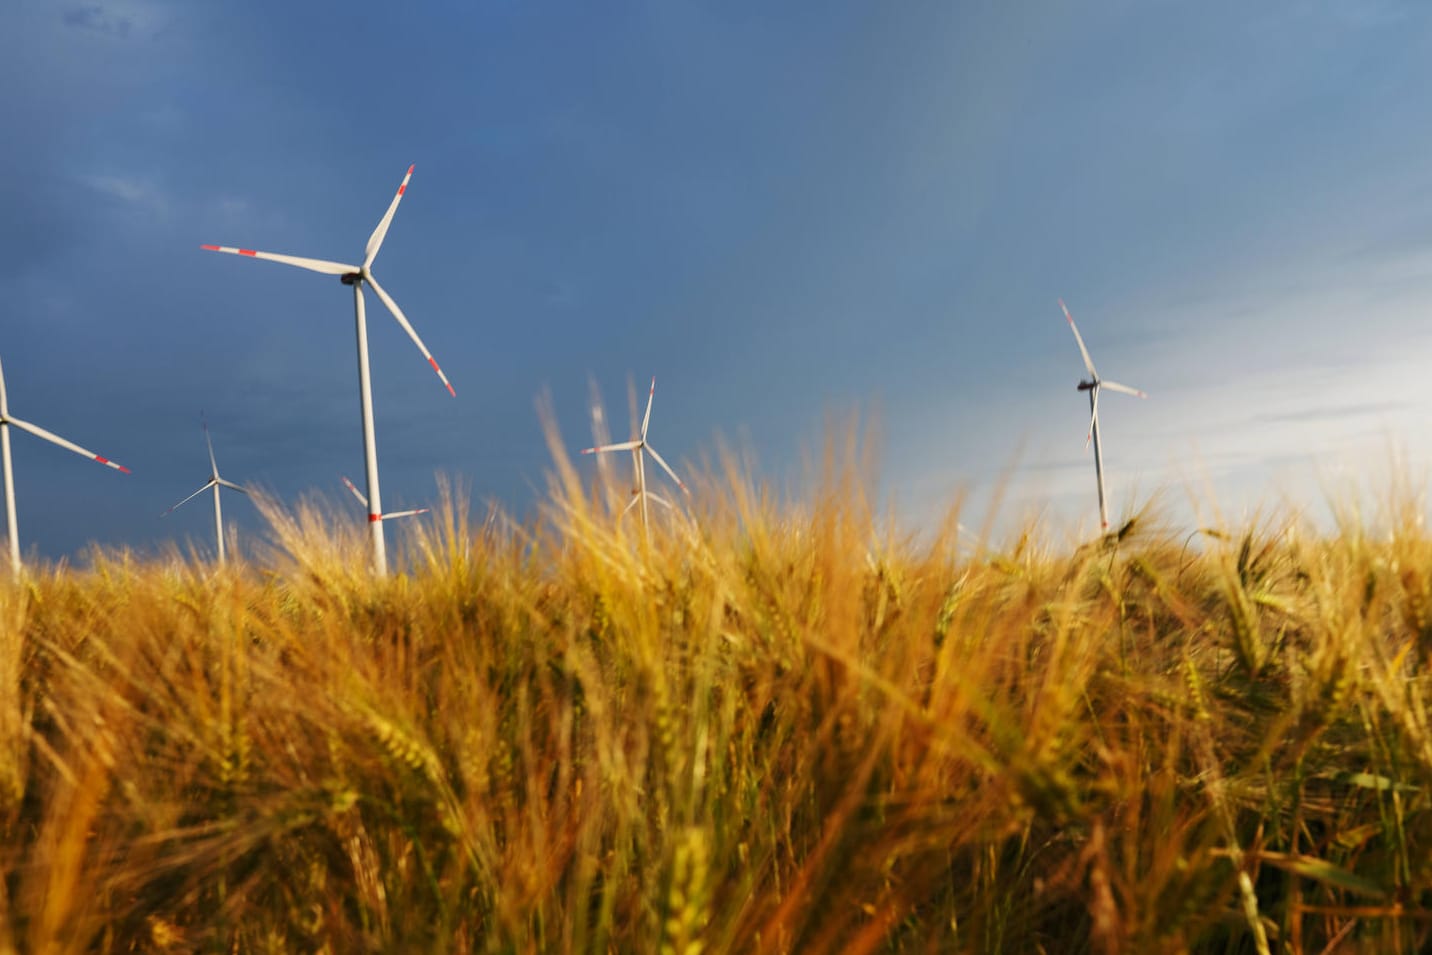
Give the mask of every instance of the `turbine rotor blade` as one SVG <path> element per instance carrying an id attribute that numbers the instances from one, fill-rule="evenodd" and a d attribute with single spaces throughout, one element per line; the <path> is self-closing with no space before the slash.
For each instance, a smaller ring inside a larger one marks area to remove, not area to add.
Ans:
<path id="1" fill-rule="evenodd" d="M 1111 381 L 1103 380 L 1099 383 L 1101 388 L 1107 388 L 1114 391 L 1131 395 L 1140 398 L 1147 398 L 1147 394 L 1140 390 Z"/>
<path id="2" fill-rule="evenodd" d="M 683 492 L 690 494 L 689 490 L 676 474 L 653 447 L 646 443 L 645 450 L 650 453 L 654 460 L 660 465 Z"/>
<path id="3" fill-rule="evenodd" d="M 641 499 L 641 495 L 640 492 L 634 492 L 630 501 L 618 516 L 618 520 L 623 517 L 634 507 L 638 504 Z"/>
<path id="4" fill-rule="evenodd" d="M 373 289 L 429 363 L 451 395 L 455 397 L 455 390 L 425 345 L 394 300 L 385 291 L 371 274 L 364 272 L 364 279 Z"/>
<path id="5" fill-rule="evenodd" d="M 1093 431 L 1097 425 L 1097 406 L 1098 402 L 1099 386 L 1095 386 L 1093 390 L 1093 394 L 1091 406 L 1091 416 L 1089 429 L 1086 435 L 1086 442 L 1085 449 L 1087 450 L 1092 439 Z"/>
<path id="6" fill-rule="evenodd" d="M 418 515 L 429 512 L 429 508 L 414 509 L 387 513 L 380 515 L 380 520 L 386 520 Z"/>
<path id="7" fill-rule="evenodd" d="M 84 448 L 46 430 L 37 426 L 13 417 L 7 417 L 8 423 L 61 447 L 123 472 L 130 473 L 128 468 Z"/>
<path id="8" fill-rule="evenodd" d="M 365 259 L 362 267 L 366 269 L 372 264 L 383 242 L 397 208 L 403 196 L 414 169 L 415 165 L 410 165 L 399 187 L 386 212 L 369 238 L 365 251 Z"/>
<path id="9" fill-rule="evenodd" d="M 356 487 L 346 476 L 342 476 L 342 481 L 358 500 L 365 509 L 368 503 L 366 496 L 359 491 Z"/>
<path id="10" fill-rule="evenodd" d="M 211 461 L 211 473 L 216 479 L 218 476 L 217 466 L 213 449 L 212 442 L 206 421 L 201 414 L 201 422 L 202 428 L 208 449 L 209 456 Z"/>
<path id="11" fill-rule="evenodd" d="M 643 442 L 639 439 L 621 443 L 605 445 L 584 449 L 579 452 L 582 454 L 604 453 L 607 452 L 636 450 L 642 446 Z"/>
<path id="12" fill-rule="evenodd" d="M 216 481 L 211 479 L 200 488 L 182 500 L 170 507 L 159 516 L 165 517 L 194 498 L 213 487 Z"/>
<path id="13" fill-rule="evenodd" d="M 0 418 L 8 416 L 8 401 L 4 382 L 3 369 L 0 369 Z"/>
<path id="14" fill-rule="evenodd" d="M 249 491 L 245 488 L 237 484 L 224 479 L 220 477 L 216 477 L 216 483 L 223 487 L 248 495 Z"/>
<path id="15" fill-rule="evenodd" d="M 649 392 L 648 402 L 641 426 L 640 436 L 644 440 L 647 434 L 654 396 L 655 380 L 653 376 Z"/>
<path id="16" fill-rule="evenodd" d="M 361 272 L 360 267 L 335 262 L 267 252 L 205 244 L 201 245 L 201 249 L 238 255 L 278 262 L 325 274 L 338 275 L 346 275 Z"/>
<path id="17" fill-rule="evenodd" d="M 675 510 L 675 506 L 669 501 L 663 497 L 654 493 L 648 492 L 647 496 L 650 501 L 660 504 L 670 510 Z"/>
<path id="18" fill-rule="evenodd" d="M 1059 304 L 1073 332 L 1084 360 L 1087 370 L 1091 377 L 1097 380 L 1098 376 L 1091 358 L 1074 321 L 1061 297 Z"/>

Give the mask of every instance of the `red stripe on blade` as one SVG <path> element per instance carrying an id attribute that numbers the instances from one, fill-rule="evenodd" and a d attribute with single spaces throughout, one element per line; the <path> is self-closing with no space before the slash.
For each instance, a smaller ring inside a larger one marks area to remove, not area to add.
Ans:
<path id="1" fill-rule="evenodd" d="M 239 249 L 238 254 L 249 256 L 255 256 L 257 251 L 253 250 Z"/>
<path id="2" fill-rule="evenodd" d="M 406 184 L 402 184 L 397 191 L 399 196 L 404 194 L 406 188 Z"/>
<path id="3" fill-rule="evenodd" d="M 204 244 L 200 248 L 204 250 L 221 251 L 221 247 L 216 245 Z"/>
<path id="4" fill-rule="evenodd" d="M 434 358 L 429 357 L 429 362 L 431 366 L 443 381 L 451 396 L 455 397 L 455 390 L 441 370 Z"/>

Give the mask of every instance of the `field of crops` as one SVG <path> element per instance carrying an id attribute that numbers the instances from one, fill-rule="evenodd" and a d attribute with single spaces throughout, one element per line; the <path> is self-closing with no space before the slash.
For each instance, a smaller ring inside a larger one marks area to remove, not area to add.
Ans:
<path id="1" fill-rule="evenodd" d="M 1416 500 L 1393 493 L 1383 514 L 1348 517 L 1331 533 L 1272 519 L 1252 527 L 1166 528 L 1148 514 L 1081 548 L 1055 548 L 1037 528 L 996 547 L 947 524 L 916 539 L 891 535 L 873 509 L 851 454 L 839 452 L 808 501 L 777 501 L 732 466 L 696 490 L 690 518 L 655 517 L 648 545 L 631 515 L 617 525 L 622 493 L 593 492 L 560 460 L 544 516 L 522 526 L 451 503 L 397 540 L 403 574 L 376 581 L 365 572 L 359 529 L 316 508 L 268 509 L 273 545 L 222 572 L 198 561 L 101 554 L 86 568 L 40 570 L 0 591 L 0 952 L 359 952 L 1418 952 L 1432 934 L 1432 679 L 1432 545 Z"/>

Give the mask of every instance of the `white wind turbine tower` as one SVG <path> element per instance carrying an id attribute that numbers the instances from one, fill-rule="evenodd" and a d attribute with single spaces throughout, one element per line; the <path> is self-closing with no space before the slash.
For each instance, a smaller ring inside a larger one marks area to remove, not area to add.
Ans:
<path id="1" fill-rule="evenodd" d="M 125 473 L 130 473 L 128 468 L 83 448 L 38 426 L 14 417 L 9 413 L 8 404 L 2 369 L 0 369 L 0 457 L 3 461 L 7 530 L 12 571 L 18 577 L 22 571 L 20 548 L 18 539 L 16 510 L 10 440 L 10 427 L 13 426 L 66 449 Z"/>
<path id="2" fill-rule="evenodd" d="M 1079 383 L 1076 390 L 1088 391 L 1091 410 L 1090 429 L 1086 438 L 1086 449 L 1092 439 L 1096 471 L 1101 528 L 1106 531 L 1109 527 L 1102 464 L 1102 453 L 1097 412 L 1099 391 L 1105 388 L 1117 392 L 1128 394 L 1142 399 L 1148 397 L 1143 391 L 1100 378 L 1071 315 L 1061 298 L 1059 304 L 1075 336 L 1090 378 Z"/>
<path id="3" fill-rule="evenodd" d="M 639 437 L 629 441 L 583 449 L 580 453 L 585 454 L 628 451 L 632 454 L 637 486 L 633 499 L 622 512 L 622 516 L 640 501 L 641 508 L 643 532 L 647 533 L 649 517 L 647 503 L 648 497 L 669 508 L 673 507 L 668 501 L 647 491 L 643 453 L 650 454 L 654 461 L 664 470 L 683 492 L 690 493 L 686 486 L 658 453 L 647 441 L 647 437 L 655 386 L 654 376 L 650 388 L 647 407 L 641 425 Z"/>
<path id="4" fill-rule="evenodd" d="M 375 574 L 385 574 L 387 567 L 373 419 L 368 347 L 363 289 L 365 283 L 370 286 L 430 364 L 450 393 L 455 396 L 453 387 L 400 308 L 376 280 L 371 268 L 415 167 L 410 165 L 390 205 L 368 240 L 362 266 L 259 251 L 203 244 L 203 249 L 274 261 L 321 273 L 340 276 L 343 284 L 352 286 L 354 295 L 361 411 L 363 433 L 372 563 Z"/>
<path id="5" fill-rule="evenodd" d="M 185 498 L 167 509 L 160 517 L 165 517 L 206 490 L 213 489 L 214 521 L 217 544 L 217 558 L 220 565 L 225 564 L 225 538 L 221 507 L 221 488 L 227 488 L 247 495 L 248 491 L 239 485 L 222 478 L 218 471 L 212 443 L 206 421 L 202 421 L 202 427 L 211 463 L 211 470 L 209 478 L 205 484 Z"/>
<path id="6" fill-rule="evenodd" d="M 429 512 L 430 508 L 420 508 L 387 513 L 378 515 L 378 521 L 418 515 Z M 366 510 L 368 506 L 368 500 L 346 476 L 341 476 L 343 482 Z"/>

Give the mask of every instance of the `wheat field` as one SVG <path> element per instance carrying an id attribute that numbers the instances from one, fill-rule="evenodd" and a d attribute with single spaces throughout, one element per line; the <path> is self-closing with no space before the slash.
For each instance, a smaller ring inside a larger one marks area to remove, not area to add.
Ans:
<path id="1" fill-rule="evenodd" d="M 560 455 L 542 514 L 521 525 L 495 510 L 473 519 L 458 493 L 397 541 L 402 574 L 376 581 L 365 572 L 359 528 L 319 506 L 265 506 L 271 540 L 225 571 L 191 557 L 98 552 L 85 568 L 51 567 L 0 587 L 0 952 L 651 952 L 655 953 L 958 952 L 1418 952 L 1432 938 L 1432 744 L 1427 657 L 1432 651 L 1432 545 L 1412 494 L 1390 493 L 1385 510 L 1320 533 L 1291 518 L 1242 527 L 1170 528 L 1144 513 L 1101 541 L 1059 548 L 1035 525 L 998 548 L 962 532 L 957 509 L 927 534 L 900 537 L 875 512 L 855 441 L 834 442 L 808 501 L 778 498 L 733 461 L 699 482 L 689 516 L 654 520 L 648 542 L 635 521 L 615 521 L 625 490 L 589 484 Z"/>

